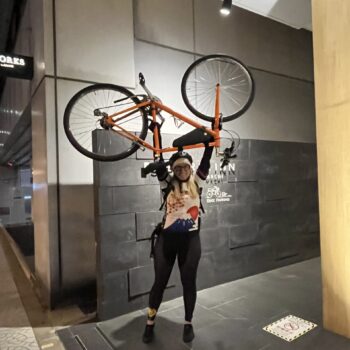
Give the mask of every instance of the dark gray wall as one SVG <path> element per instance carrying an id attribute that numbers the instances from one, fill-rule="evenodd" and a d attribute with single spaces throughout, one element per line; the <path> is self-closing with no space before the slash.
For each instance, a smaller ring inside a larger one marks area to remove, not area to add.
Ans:
<path id="1" fill-rule="evenodd" d="M 319 235 L 315 144 L 304 143 L 249 140 L 242 140 L 237 159 L 234 162 L 235 170 L 220 176 L 215 171 L 215 163 L 220 164 L 220 160 L 214 156 L 211 163 L 211 171 L 202 196 L 206 212 L 203 216 L 203 223 L 201 231 L 202 255 L 199 267 L 197 286 L 201 289 L 313 257 L 319 255 Z M 148 294 L 152 285 L 154 276 L 152 261 L 149 257 L 150 244 L 148 240 L 153 228 L 161 219 L 162 213 L 158 211 L 161 201 L 159 186 L 155 178 L 141 179 L 140 170 L 149 154 L 139 151 L 128 159 L 111 163 L 95 162 L 94 168 L 96 203 L 98 201 L 96 238 L 97 243 L 98 314 L 100 319 L 105 319 L 147 306 Z M 164 296 L 165 300 L 180 296 L 182 289 L 176 266 Z M 226 192 L 224 198 L 228 201 L 217 201 L 215 196 L 210 198 L 210 188 L 217 186 L 221 192 Z M 191 152 L 197 162 L 201 157 L 202 149 Z M 174 139 L 176 135 L 166 135 L 165 139 Z"/>

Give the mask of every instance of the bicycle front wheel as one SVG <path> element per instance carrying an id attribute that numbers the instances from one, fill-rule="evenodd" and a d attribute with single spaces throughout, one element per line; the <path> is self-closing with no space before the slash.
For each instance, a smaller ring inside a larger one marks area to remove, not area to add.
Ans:
<path id="1" fill-rule="evenodd" d="M 90 158 L 102 161 L 116 161 L 127 157 L 137 150 L 139 146 L 135 141 L 127 138 L 125 132 L 121 132 L 117 126 L 106 125 L 102 119 L 127 109 L 140 103 L 140 100 L 128 90 L 120 86 L 109 84 L 96 84 L 88 87 L 81 90 L 72 97 L 67 106 L 64 113 L 64 129 L 67 136 L 72 145 L 81 153 Z M 135 108 L 122 114 L 123 118 L 117 125 L 120 125 L 124 130 L 136 135 L 144 140 L 147 133 L 147 117 L 143 108 Z"/>
<path id="2" fill-rule="evenodd" d="M 183 77 L 181 85 L 181 91 L 184 102 L 191 112 L 200 118 L 207 121 L 212 121 L 215 117 L 216 84 L 220 84 L 220 111 L 223 117 L 223 122 L 233 120 L 242 115 L 249 107 L 253 101 L 254 93 L 254 82 L 251 74 L 245 65 L 233 57 L 225 55 L 208 55 L 197 60 L 188 68 Z"/>

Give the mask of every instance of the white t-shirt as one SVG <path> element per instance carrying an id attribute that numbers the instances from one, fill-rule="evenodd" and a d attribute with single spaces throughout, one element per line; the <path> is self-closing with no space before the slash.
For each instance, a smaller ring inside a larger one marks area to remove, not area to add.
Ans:
<path id="1" fill-rule="evenodd" d="M 192 198 L 186 189 L 187 185 L 184 182 L 182 185 L 183 195 L 178 200 L 171 191 L 166 198 L 166 218 L 164 226 L 164 229 L 177 232 L 185 232 L 194 231 L 199 229 L 200 201 L 199 194 L 197 194 L 195 198 Z M 170 176 L 165 180 L 160 182 L 161 188 L 163 189 L 167 188 L 168 184 L 171 180 Z M 200 188 L 203 181 L 196 173 L 195 177 L 195 181 Z"/>

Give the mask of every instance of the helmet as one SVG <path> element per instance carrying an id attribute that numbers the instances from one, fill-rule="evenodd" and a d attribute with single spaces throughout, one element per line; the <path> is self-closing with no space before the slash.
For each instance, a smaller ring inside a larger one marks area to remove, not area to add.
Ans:
<path id="1" fill-rule="evenodd" d="M 169 160 L 170 165 L 172 169 L 176 165 L 186 163 L 192 166 L 193 160 L 191 156 L 191 155 L 186 152 L 182 151 L 180 151 L 178 152 L 173 154 Z"/>

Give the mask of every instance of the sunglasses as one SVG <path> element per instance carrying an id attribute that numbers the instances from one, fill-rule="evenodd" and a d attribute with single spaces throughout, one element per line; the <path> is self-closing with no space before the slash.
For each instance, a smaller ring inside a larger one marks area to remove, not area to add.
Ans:
<path id="1" fill-rule="evenodd" d="M 178 165 L 173 169 L 175 173 L 176 172 L 179 172 L 183 170 L 186 171 L 190 170 L 190 165 L 186 164 L 182 166 Z"/>

